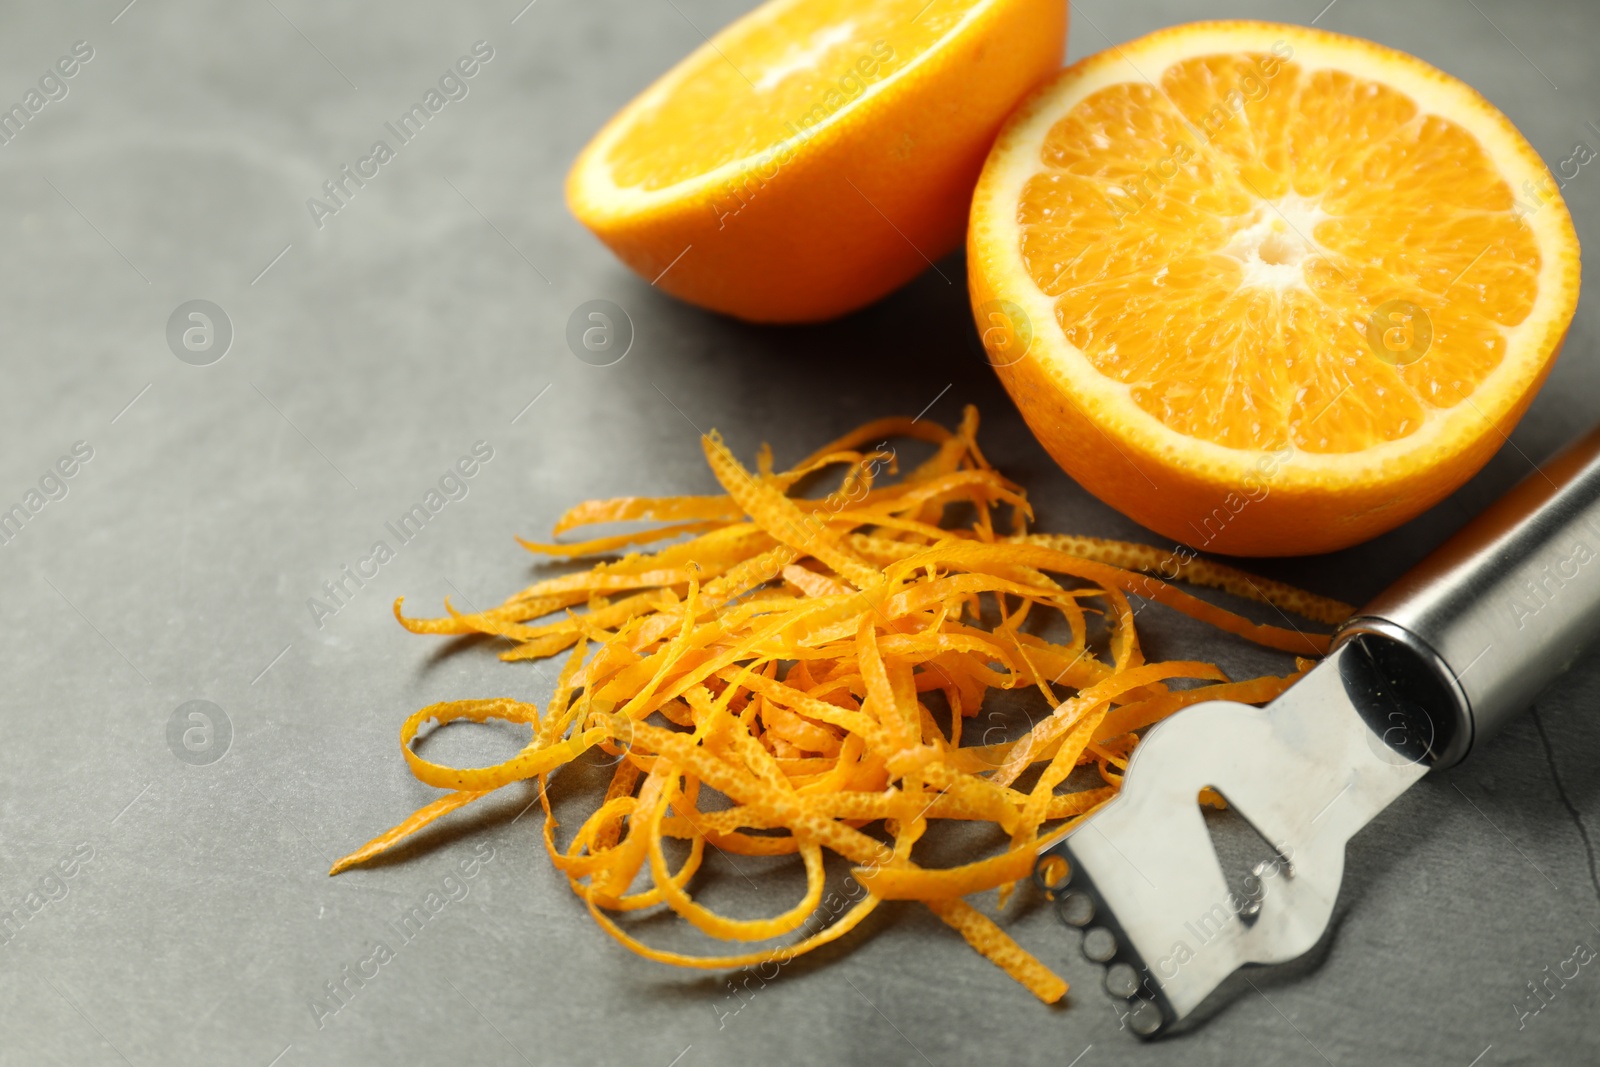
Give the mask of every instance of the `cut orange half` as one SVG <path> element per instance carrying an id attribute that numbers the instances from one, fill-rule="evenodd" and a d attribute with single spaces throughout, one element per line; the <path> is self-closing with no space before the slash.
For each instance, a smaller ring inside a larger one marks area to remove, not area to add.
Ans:
<path id="1" fill-rule="evenodd" d="M 757 321 L 806 321 L 830 318 L 872 302 L 924 270 L 961 243 L 972 190 L 997 130 L 1021 97 L 1060 66 L 1066 35 L 1066 0 L 773 0 L 718 33 L 616 115 L 581 153 L 568 178 L 567 195 L 572 212 L 643 278 L 692 303 Z"/>
<path id="2" fill-rule="evenodd" d="M 1580 251 L 1569 214 L 1545 165 L 1511 123 L 1471 87 L 1411 56 L 1361 40 L 1296 26 L 1217 21 L 1167 29 L 1079 62 L 1034 95 L 1001 131 L 974 196 L 969 237 L 970 292 L 990 359 L 1046 450 L 1083 486 L 1137 521 L 1194 549 L 1256 556 L 1312 553 L 1348 546 L 1410 519 L 1460 486 L 1503 444 L 1550 368 L 1577 305 Z"/>

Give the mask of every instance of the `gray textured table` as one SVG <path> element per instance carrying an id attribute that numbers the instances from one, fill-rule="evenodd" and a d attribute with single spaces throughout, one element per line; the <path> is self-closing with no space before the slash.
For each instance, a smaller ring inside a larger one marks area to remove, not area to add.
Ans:
<path id="1" fill-rule="evenodd" d="M 621 1063 L 887 1062 L 1428 1064 L 1593 1063 L 1600 1040 L 1600 963 L 1586 967 L 1533 1016 L 1528 984 L 1600 937 L 1600 889 L 1591 839 L 1600 831 L 1600 656 L 1584 660 L 1478 761 L 1415 789 L 1353 847 L 1335 935 L 1307 964 L 1263 977 L 1194 1034 L 1145 1048 L 1120 1029 L 1089 966 L 1043 908 L 1025 905 L 1009 926 L 1076 985 L 1068 1007 L 1044 1009 L 917 907 L 888 908 L 860 935 L 737 999 L 720 976 L 678 972 L 639 962 L 599 933 L 547 862 L 519 788 L 384 864 L 328 880 L 328 861 L 431 797 L 405 770 L 394 741 L 401 716 L 438 698 L 547 693 L 552 674 L 401 632 L 389 603 L 495 602 L 531 575 L 511 534 L 542 535 L 562 508 L 585 495 L 709 489 L 693 425 L 720 428 L 746 457 L 763 438 L 788 458 L 871 416 L 981 405 L 987 452 L 1034 494 L 1043 527 L 1130 538 L 1141 531 L 1072 485 L 1030 438 L 974 347 L 957 259 L 847 322 L 806 329 L 752 329 L 672 302 L 627 273 L 566 214 L 560 195 L 565 168 L 590 131 L 748 0 L 384 3 L 99 1 L 4 7 L 0 22 L 0 100 L 19 99 L 81 40 L 93 51 L 0 153 L 0 502 L 20 502 L 64 454 L 93 452 L 0 554 L 6 742 L 0 749 L 0 902 L 25 914 L 0 944 L 0 1061 L 6 1064 Z M 1509 113 L 1552 166 L 1600 138 L 1599 10 L 1590 2 L 1342 0 L 1319 23 L 1405 48 L 1468 80 Z M 1262 563 L 1265 572 L 1359 602 L 1596 417 L 1595 304 L 1585 301 L 1555 372 L 1510 445 L 1458 496 L 1398 532 L 1330 558 Z M 304 204 L 480 39 L 494 51 L 456 99 L 319 228 Z M 1178 20 L 1226 14 L 1311 21 L 1325 0 L 1286 4 L 1085 1 L 1074 10 L 1073 57 Z M 638 333 L 627 359 L 604 369 L 578 361 L 563 342 L 568 313 L 593 297 L 625 306 Z M 195 298 L 220 306 L 233 333 L 225 359 L 200 368 L 173 357 L 168 317 Z M 493 456 L 420 534 L 401 546 L 384 531 L 481 440 Z M 1210 651 L 1236 672 L 1280 663 L 1153 610 L 1147 634 L 1157 653 Z M 306 603 L 383 538 L 397 551 L 335 614 L 316 619 Z M 448 730 L 429 744 L 442 758 L 485 759 L 513 751 L 515 735 Z M 1565 190 L 1582 239 L 1600 241 L 1600 175 L 1583 168 Z M 335 1015 L 312 1006 L 383 940 L 393 953 Z M 192 699 L 222 709 L 208 740 L 168 726 Z M 389 925 L 432 892 L 444 905 L 406 941 Z M 720 901 L 753 911 L 725 865 L 711 873 Z"/>

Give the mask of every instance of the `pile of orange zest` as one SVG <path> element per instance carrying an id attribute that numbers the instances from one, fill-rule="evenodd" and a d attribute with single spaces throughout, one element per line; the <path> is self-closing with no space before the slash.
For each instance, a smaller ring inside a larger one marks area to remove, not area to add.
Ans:
<path id="1" fill-rule="evenodd" d="M 511 641 L 505 660 L 567 656 L 546 709 L 512 699 L 454 701 L 423 708 L 404 721 L 401 751 L 416 778 L 448 793 L 333 865 L 332 874 L 376 856 L 441 817 L 511 783 L 538 777 L 548 855 L 603 929 L 643 957 L 711 970 L 785 961 L 845 935 L 883 900 L 920 900 L 978 951 L 1047 1003 L 1064 996 L 1066 984 L 963 898 L 999 887 L 1003 906 L 1046 842 L 1115 797 L 1140 730 L 1199 700 L 1271 701 L 1311 664 L 1298 658 L 1295 673 L 1232 681 L 1210 662 L 1144 662 L 1129 595 L 1161 604 L 1268 647 L 1311 656 L 1327 650 L 1327 634 L 1255 622 L 1168 584 L 1170 579 L 1217 588 L 1326 625 L 1348 617 L 1350 606 L 1227 567 L 1137 544 L 1029 533 L 1026 494 L 991 467 L 976 444 L 977 411 L 969 407 L 955 431 L 922 420 L 880 419 L 832 442 L 790 470 L 777 472 L 765 448 L 751 472 L 713 434 L 702 440 L 707 461 L 726 495 L 592 500 L 562 515 L 557 532 L 617 521 L 657 520 L 658 529 L 564 545 L 523 544 L 535 553 L 572 559 L 678 537 L 658 550 L 596 561 L 590 570 L 538 582 L 491 610 L 424 620 L 395 615 L 413 633 L 498 635 Z M 799 855 L 807 889 L 781 913 L 766 919 L 727 918 L 695 902 L 689 890 L 708 847 L 741 855 Z M 424 759 L 411 744 L 425 724 L 493 720 L 530 725 L 533 740 L 515 757 L 490 767 L 455 768 Z M 563 848 L 544 787 L 550 775 L 594 749 L 617 759 L 609 788 Z M 612 914 L 665 906 L 710 937 L 733 942 L 791 941 L 731 955 L 693 956 L 646 946 Z M 1006 843 L 996 854 L 954 867 L 928 868 L 912 857 L 915 847 L 936 820 L 990 823 Z M 1037 689 L 1054 709 L 1017 738 L 963 736 L 992 690 Z M 931 457 L 891 485 L 878 476 L 900 473 L 891 441 L 911 437 L 934 447 Z M 852 863 L 852 885 L 823 909 L 826 852 Z M 842 467 L 836 490 L 823 500 L 795 495 L 804 481 Z M 957 510 L 971 520 L 957 529 L 942 525 Z"/>

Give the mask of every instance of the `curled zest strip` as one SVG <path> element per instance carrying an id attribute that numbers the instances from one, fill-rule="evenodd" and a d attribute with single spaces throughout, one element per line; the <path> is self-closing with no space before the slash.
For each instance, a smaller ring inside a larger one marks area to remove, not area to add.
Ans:
<path id="1" fill-rule="evenodd" d="M 1214 664 L 1188 659 L 1148 663 L 1135 624 L 1135 598 L 1153 602 L 1270 649 L 1312 655 L 1327 648 L 1326 632 L 1258 622 L 1171 584 L 1214 588 L 1326 626 L 1341 622 L 1349 606 L 1217 564 L 1135 544 L 1028 532 L 1032 512 L 1024 491 L 998 474 L 976 447 L 977 412 L 969 407 L 955 430 L 904 417 L 867 423 L 784 471 L 765 450 L 750 471 L 712 434 L 702 444 L 723 496 L 633 497 L 583 503 L 561 516 L 555 534 L 602 523 L 649 520 L 656 526 L 564 544 L 521 543 L 534 553 L 590 562 L 589 569 L 536 581 L 490 610 L 425 619 L 395 615 L 413 633 L 496 635 L 510 643 L 506 661 L 567 657 L 545 708 L 511 698 L 442 702 L 412 713 L 401 726 L 402 755 L 414 775 L 444 795 L 336 862 L 332 874 L 363 863 L 509 783 L 538 779 L 546 852 L 598 925 L 625 948 L 654 961 L 707 970 L 781 963 L 847 936 L 884 900 L 919 900 L 987 959 L 1046 1003 L 1061 1000 L 1067 985 L 968 899 L 996 888 L 1001 910 L 1030 873 L 1041 844 L 1114 798 L 1142 730 L 1203 699 L 1269 702 L 1312 665 L 1300 658 L 1287 673 L 1231 681 Z M 767 919 L 726 917 L 694 899 L 707 847 L 742 856 L 789 857 L 806 875 L 801 896 Z M 423 758 L 414 745 L 429 724 L 495 721 L 529 725 L 533 739 L 514 757 L 488 767 L 454 768 Z M 663 908 L 716 940 L 753 943 L 747 952 L 699 956 L 649 946 L 617 916 Z M 991 824 L 1009 843 L 993 854 L 941 870 L 917 862 L 918 844 L 952 822 Z M 574 827 L 559 828 L 545 785 L 571 763 L 614 765 Z M 1048 702 L 1029 730 L 997 733 L 986 702 L 997 689 Z M 933 452 L 905 474 L 891 442 L 907 437 Z M 852 865 L 842 886 L 828 875 L 828 853 Z M 826 478 L 837 487 L 825 497 L 796 495 Z"/>
<path id="2" fill-rule="evenodd" d="M 406 719 L 401 731 L 402 751 L 414 775 L 422 782 L 443 789 L 482 793 L 516 781 L 547 773 L 611 735 L 603 728 L 588 730 L 556 745 L 544 748 L 530 747 L 512 759 L 490 767 L 471 769 L 454 768 L 428 761 L 417 755 L 410 745 L 421 726 L 432 719 L 440 725 L 464 719 L 481 723 L 491 718 L 515 723 L 537 723 L 535 706 L 505 699 L 438 703 L 422 709 Z"/>

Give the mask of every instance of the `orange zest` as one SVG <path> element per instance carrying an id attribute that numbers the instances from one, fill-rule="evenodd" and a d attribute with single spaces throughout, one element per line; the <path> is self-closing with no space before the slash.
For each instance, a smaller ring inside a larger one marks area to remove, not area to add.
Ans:
<path id="1" fill-rule="evenodd" d="M 1213 587 L 1330 625 L 1349 615 L 1348 605 L 1198 560 L 1175 569 L 1151 547 L 1029 533 L 1026 494 L 991 467 L 976 445 L 977 412 L 969 407 L 956 430 L 920 421 L 880 419 L 783 472 L 766 455 L 749 470 L 712 434 L 702 445 L 726 496 L 594 501 L 567 512 L 560 528 L 653 517 L 677 540 L 654 551 L 595 561 L 588 571 L 540 581 L 488 611 L 423 620 L 395 615 L 414 632 L 504 635 L 507 661 L 567 655 L 545 708 L 509 698 L 436 703 L 406 718 L 401 752 L 416 778 L 447 793 L 333 865 L 334 874 L 376 856 L 446 815 L 514 782 L 548 777 L 595 753 L 617 759 L 610 783 L 563 846 L 546 791 L 540 790 L 548 855 L 603 930 L 632 951 L 659 962 L 710 970 L 782 962 L 846 935 L 883 900 L 920 900 L 986 958 L 1047 1003 L 1062 998 L 1067 985 L 965 898 L 998 887 L 1003 902 L 1029 872 L 1042 846 L 1114 797 L 1140 730 L 1201 699 L 1270 701 L 1305 670 L 1234 681 L 1205 661 L 1144 662 L 1130 596 L 1158 603 L 1270 648 L 1310 654 L 1326 648 L 1326 634 L 1264 624 L 1180 590 L 1164 578 Z M 722 916 L 693 898 L 706 847 L 738 855 L 795 856 L 805 889 L 762 919 Z M 427 725 L 495 720 L 528 726 L 532 739 L 516 756 L 490 767 L 452 768 L 423 758 L 412 744 Z M 716 941 L 765 943 L 733 954 L 697 955 L 650 946 L 618 916 L 663 907 Z M 942 821 L 991 824 L 1004 844 L 996 853 L 948 868 L 919 861 L 918 844 Z M 971 726 L 992 691 L 1038 691 L 1053 709 L 1017 737 Z M 579 546 L 526 545 L 538 553 L 608 552 L 655 540 L 649 533 L 592 539 Z M 901 478 L 892 439 L 915 437 L 933 455 Z M 828 852 L 853 865 L 844 888 L 829 890 Z M 833 471 L 838 479 L 826 499 L 798 495 L 802 486 Z M 965 526 L 944 525 L 953 512 L 971 518 Z"/>

